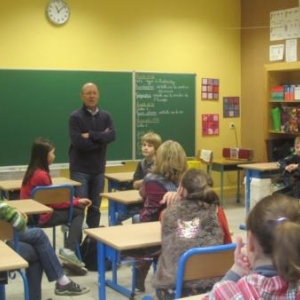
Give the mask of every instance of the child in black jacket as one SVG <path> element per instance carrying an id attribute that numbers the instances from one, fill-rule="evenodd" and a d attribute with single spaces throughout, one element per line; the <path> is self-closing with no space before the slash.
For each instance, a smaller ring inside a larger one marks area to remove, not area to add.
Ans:
<path id="1" fill-rule="evenodd" d="M 291 196 L 292 196 L 298 199 L 300 198 L 300 136 L 295 137 L 294 146 L 294 152 L 290 155 L 285 158 L 278 161 L 279 168 L 280 167 L 283 171 L 283 175 L 285 176 L 292 177 L 291 180 Z"/>

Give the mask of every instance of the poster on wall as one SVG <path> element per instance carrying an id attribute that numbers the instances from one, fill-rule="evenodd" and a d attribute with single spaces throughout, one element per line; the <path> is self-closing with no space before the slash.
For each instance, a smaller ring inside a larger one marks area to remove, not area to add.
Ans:
<path id="1" fill-rule="evenodd" d="M 300 11 L 299 7 L 281 10 L 270 12 L 270 41 L 274 41 L 295 38 L 300 38 Z"/>
<path id="2" fill-rule="evenodd" d="M 207 78 L 202 78 L 201 95 L 202 99 L 205 100 L 218 100 L 219 98 L 219 79 Z"/>
<path id="3" fill-rule="evenodd" d="M 202 114 L 202 136 L 206 136 L 219 135 L 219 114 Z"/>
<path id="4" fill-rule="evenodd" d="M 223 116 L 224 118 L 228 118 L 239 117 L 240 115 L 240 104 L 239 97 L 235 96 L 233 97 L 223 97 Z"/>

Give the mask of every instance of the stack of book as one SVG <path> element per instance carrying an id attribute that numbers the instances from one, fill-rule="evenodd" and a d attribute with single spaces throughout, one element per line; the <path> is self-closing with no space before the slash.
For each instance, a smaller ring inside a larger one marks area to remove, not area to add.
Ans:
<path id="1" fill-rule="evenodd" d="M 300 84 L 292 84 L 288 85 L 284 85 L 274 86 L 271 88 L 271 100 L 280 101 L 300 101 Z"/>

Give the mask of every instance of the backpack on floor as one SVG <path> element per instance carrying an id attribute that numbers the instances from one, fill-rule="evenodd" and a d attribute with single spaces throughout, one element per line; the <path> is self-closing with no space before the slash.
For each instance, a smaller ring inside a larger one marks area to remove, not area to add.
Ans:
<path id="1" fill-rule="evenodd" d="M 90 271 L 96 271 L 98 270 L 97 257 L 97 240 L 89 236 L 86 236 L 81 245 L 80 248 L 81 253 L 82 257 L 82 261 L 85 263 L 85 267 Z M 107 257 L 105 260 L 105 267 L 106 271 L 112 270 L 111 269 L 111 262 Z"/>

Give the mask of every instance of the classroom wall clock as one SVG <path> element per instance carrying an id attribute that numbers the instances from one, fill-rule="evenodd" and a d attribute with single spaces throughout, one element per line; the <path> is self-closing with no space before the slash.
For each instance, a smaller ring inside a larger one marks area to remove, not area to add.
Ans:
<path id="1" fill-rule="evenodd" d="M 53 24 L 58 25 L 62 25 L 66 23 L 69 19 L 70 15 L 70 10 L 69 6 L 65 1 L 61 0 L 52 0 L 47 4 L 46 9 L 46 14 L 49 21 Z"/>

